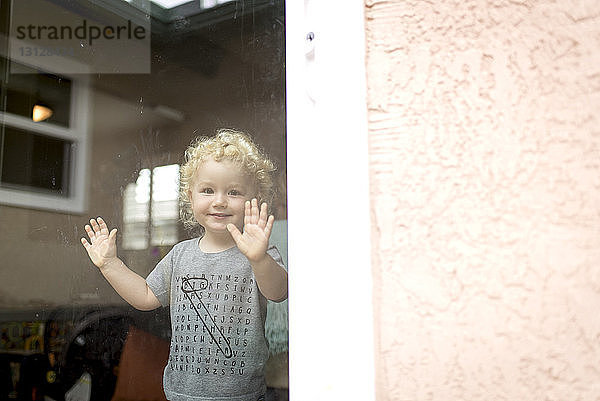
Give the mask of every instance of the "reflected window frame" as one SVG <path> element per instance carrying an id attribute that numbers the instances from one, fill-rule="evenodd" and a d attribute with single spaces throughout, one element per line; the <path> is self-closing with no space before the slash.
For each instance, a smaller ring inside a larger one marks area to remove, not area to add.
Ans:
<path id="1" fill-rule="evenodd" d="M 12 59 L 4 52 L 0 52 L 0 56 L 7 60 L 6 69 L 10 68 L 11 61 L 37 70 L 42 73 L 55 75 L 69 79 L 71 84 L 69 123 L 66 127 L 48 122 L 38 123 L 29 118 L 5 112 L 0 109 L 0 127 L 3 133 L 4 127 L 31 132 L 33 134 L 61 140 L 71 143 L 69 165 L 66 174 L 66 185 L 68 189 L 65 194 L 58 194 L 40 191 L 34 189 L 14 188 L 0 185 L 0 204 L 61 212 L 76 213 L 84 213 L 87 207 L 88 165 L 90 119 L 91 105 L 90 100 L 89 79 L 87 75 L 64 74 L 67 65 L 74 61 L 58 56 L 48 57 L 43 66 L 33 64 L 27 57 L 12 53 Z M 27 45 L 26 41 L 22 43 L 23 47 Z"/>

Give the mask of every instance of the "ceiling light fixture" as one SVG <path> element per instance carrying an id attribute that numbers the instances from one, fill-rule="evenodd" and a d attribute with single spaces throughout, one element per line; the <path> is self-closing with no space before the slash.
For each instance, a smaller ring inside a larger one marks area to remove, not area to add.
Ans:
<path id="1" fill-rule="evenodd" d="M 49 118 L 53 115 L 53 110 L 47 106 L 38 103 L 34 105 L 32 114 L 32 118 L 34 122 L 41 122 Z"/>

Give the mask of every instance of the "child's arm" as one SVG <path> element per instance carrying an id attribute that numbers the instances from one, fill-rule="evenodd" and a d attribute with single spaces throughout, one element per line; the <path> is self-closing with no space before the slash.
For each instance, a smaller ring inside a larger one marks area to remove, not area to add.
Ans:
<path id="1" fill-rule="evenodd" d="M 240 251 L 248 258 L 252 267 L 259 288 L 261 292 L 267 299 L 275 301 L 281 301 L 287 298 L 287 272 L 266 252 L 268 248 L 271 231 L 273 225 L 274 217 L 267 214 L 267 204 L 263 203 L 259 211 L 257 199 L 253 199 L 252 202 L 246 201 L 245 208 L 244 229 L 242 234 L 235 225 L 229 224 L 227 227 Z"/>
<path id="2" fill-rule="evenodd" d="M 91 260 L 99 269 L 103 275 L 121 297 L 135 308 L 142 310 L 151 310 L 160 306 L 160 303 L 143 278 L 128 268 L 117 256 L 116 238 L 117 228 L 109 232 L 106 224 L 102 218 L 98 217 L 97 222 L 94 218 L 90 220 L 90 225 L 86 225 L 85 228 L 90 241 L 89 243 L 84 237 L 80 239 Z"/>

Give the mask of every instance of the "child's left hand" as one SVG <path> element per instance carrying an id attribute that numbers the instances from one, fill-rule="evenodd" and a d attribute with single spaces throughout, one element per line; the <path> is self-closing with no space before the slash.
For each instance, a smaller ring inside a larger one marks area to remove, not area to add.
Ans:
<path id="1" fill-rule="evenodd" d="M 252 262 L 259 261 L 265 257 L 274 220 L 273 216 L 267 214 L 267 204 L 263 203 L 259 209 L 257 199 L 252 199 L 252 201 L 246 201 L 243 233 L 233 224 L 228 224 L 227 228 L 240 251 Z"/>

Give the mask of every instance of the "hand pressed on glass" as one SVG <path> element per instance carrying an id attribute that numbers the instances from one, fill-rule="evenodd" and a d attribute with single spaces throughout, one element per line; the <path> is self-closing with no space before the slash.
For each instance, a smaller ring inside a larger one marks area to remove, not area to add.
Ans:
<path id="1" fill-rule="evenodd" d="M 233 224 L 228 224 L 227 228 L 241 252 L 252 262 L 258 261 L 265 257 L 274 220 L 274 216 L 268 214 L 268 206 L 263 202 L 259 210 L 257 198 L 250 201 L 245 201 L 244 227 L 242 232 Z"/>
<path id="2" fill-rule="evenodd" d="M 117 229 L 109 230 L 105 221 L 100 216 L 96 219 L 91 219 L 90 224 L 85 226 L 85 230 L 89 238 L 89 242 L 86 238 L 81 238 L 81 242 L 88 254 L 93 264 L 98 267 L 101 272 L 111 285 L 124 300 L 136 308 L 142 310 L 151 310 L 160 306 L 160 303 L 143 278 L 131 270 L 118 258 L 117 253 L 116 239 Z"/>
<path id="3" fill-rule="evenodd" d="M 87 252 L 91 260 L 98 268 L 102 268 L 111 262 L 116 260 L 117 254 L 116 240 L 117 228 L 114 229 L 109 232 L 106 222 L 100 217 L 96 219 L 90 219 L 90 225 L 85 225 L 85 230 L 89 238 L 89 242 L 85 238 L 81 238 L 81 241 Z"/>

